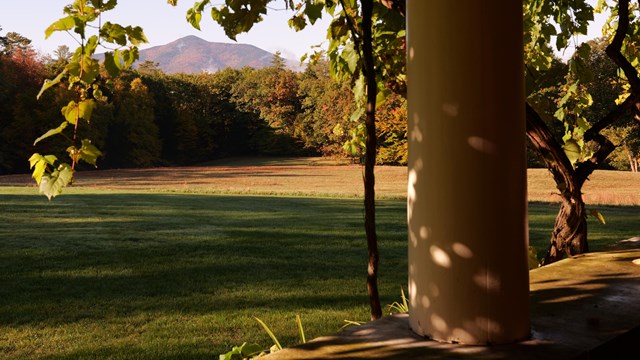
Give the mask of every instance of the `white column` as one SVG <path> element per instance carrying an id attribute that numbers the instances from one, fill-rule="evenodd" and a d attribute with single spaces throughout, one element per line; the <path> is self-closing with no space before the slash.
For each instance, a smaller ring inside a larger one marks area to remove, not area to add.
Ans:
<path id="1" fill-rule="evenodd" d="M 522 2 L 514 0 L 492 1 L 464 0 L 408 0 L 408 95 L 409 117 L 409 174 L 408 197 L 410 326 L 417 333 L 441 341 L 469 344 L 503 344 L 525 339 L 531 334 L 528 295 L 526 175 L 522 27 Z"/>

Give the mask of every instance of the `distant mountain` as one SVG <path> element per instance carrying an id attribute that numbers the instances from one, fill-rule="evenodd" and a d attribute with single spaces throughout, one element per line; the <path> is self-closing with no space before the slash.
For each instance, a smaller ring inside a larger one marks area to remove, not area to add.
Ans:
<path id="1" fill-rule="evenodd" d="M 163 45 L 140 50 L 139 64 L 147 60 L 159 63 L 159 67 L 166 73 L 188 73 L 215 72 L 228 67 L 239 69 L 246 66 L 256 68 L 269 67 L 274 56 L 275 55 L 252 45 L 242 44 L 209 42 L 198 37 L 191 35 Z M 297 61 L 287 60 L 288 65 L 292 70 L 299 71 L 300 67 Z"/>

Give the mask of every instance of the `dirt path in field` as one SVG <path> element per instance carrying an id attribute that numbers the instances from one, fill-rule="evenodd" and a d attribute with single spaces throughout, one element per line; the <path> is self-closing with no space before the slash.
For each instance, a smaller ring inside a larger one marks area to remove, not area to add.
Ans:
<path id="1" fill-rule="evenodd" d="M 161 191 L 187 193 L 211 193 L 286 195 L 362 197 L 362 166 L 315 158 L 261 158 L 257 159 L 235 159 L 216 162 L 209 166 L 85 171 L 77 172 L 74 187 L 110 190 L 152 191 Z M 586 202 L 591 204 L 640 205 L 640 174 L 615 171 L 596 171 L 584 187 L 584 197 Z M 407 168 L 399 166 L 376 166 L 376 190 L 379 198 L 405 198 L 407 193 Z M 530 201 L 557 201 L 557 191 L 547 169 L 529 169 L 528 174 L 528 192 Z M 36 186 L 29 175 L 0 176 L 0 186 Z"/>

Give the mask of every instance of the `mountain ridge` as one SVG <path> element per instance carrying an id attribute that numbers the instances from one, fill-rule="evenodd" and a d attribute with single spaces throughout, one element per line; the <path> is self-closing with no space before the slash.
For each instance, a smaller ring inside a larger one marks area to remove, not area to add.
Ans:
<path id="1" fill-rule="evenodd" d="M 227 68 L 239 69 L 245 67 L 261 68 L 271 66 L 274 54 L 253 45 L 245 44 L 210 42 L 193 35 L 189 35 L 164 45 L 160 45 L 140 50 L 138 65 L 145 61 L 152 61 L 158 63 L 161 70 L 168 74 L 185 73 L 215 72 Z M 285 59 L 287 66 L 294 71 L 300 71 L 301 67 L 297 61 Z"/>

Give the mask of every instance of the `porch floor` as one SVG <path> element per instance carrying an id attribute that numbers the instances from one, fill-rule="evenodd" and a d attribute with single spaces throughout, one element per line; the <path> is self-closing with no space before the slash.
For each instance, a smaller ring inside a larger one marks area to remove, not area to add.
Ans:
<path id="1" fill-rule="evenodd" d="M 530 340 L 508 345 L 492 346 L 470 346 L 436 342 L 419 336 L 410 331 L 407 315 L 393 315 L 359 326 L 350 327 L 334 335 L 317 338 L 305 344 L 283 350 L 267 356 L 267 360 L 296 359 L 415 359 L 467 358 L 482 359 L 640 359 L 640 238 L 633 238 L 619 243 L 616 247 L 607 251 L 591 253 L 563 260 L 530 272 L 530 288 L 532 320 L 532 335 Z"/>

